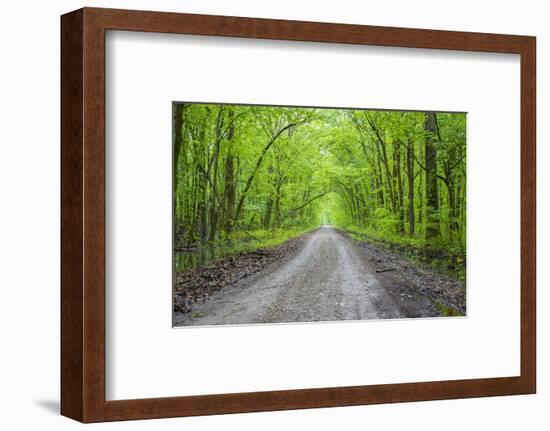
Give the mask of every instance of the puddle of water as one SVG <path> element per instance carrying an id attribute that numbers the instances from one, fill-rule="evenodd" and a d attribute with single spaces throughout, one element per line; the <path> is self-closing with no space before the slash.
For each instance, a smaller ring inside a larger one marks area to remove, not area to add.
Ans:
<path id="1" fill-rule="evenodd" d="M 175 272 L 181 272 L 208 265 L 210 263 L 221 259 L 224 257 L 241 252 L 253 250 L 257 247 L 254 241 L 243 241 L 243 242 L 216 244 L 206 244 L 196 248 L 182 251 L 174 250 L 173 256 Z"/>

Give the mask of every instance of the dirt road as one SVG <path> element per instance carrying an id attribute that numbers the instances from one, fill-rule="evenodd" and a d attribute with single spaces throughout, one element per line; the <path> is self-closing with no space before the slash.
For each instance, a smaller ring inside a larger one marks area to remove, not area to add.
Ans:
<path id="1" fill-rule="evenodd" d="M 298 253 L 287 260 L 238 282 L 233 286 L 223 289 L 215 294 L 204 303 L 194 307 L 192 313 L 176 314 L 174 320 L 175 326 L 295 322 L 378 319 L 385 319 L 437 315 L 436 311 L 427 299 L 407 295 L 406 308 L 402 303 L 404 294 L 382 274 L 376 274 L 363 251 L 348 238 L 330 227 L 322 227 L 313 234 Z"/>

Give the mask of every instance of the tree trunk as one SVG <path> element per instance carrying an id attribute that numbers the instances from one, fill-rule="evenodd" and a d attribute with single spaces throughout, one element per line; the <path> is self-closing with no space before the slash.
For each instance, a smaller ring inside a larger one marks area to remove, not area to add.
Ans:
<path id="1" fill-rule="evenodd" d="M 279 228 L 281 224 L 281 189 L 283 180 L 282 177 L 278 177 L 276 188 L 275 210 L 275 228 Z"/>
<path id="2" fill-rule="evenodd" d="M 225 187 L 226 185 L 225 193 L 226 207 L 225 230 L 228 233 L 232 233 L 233 229 L 233 222 L 235 210 L 235 183 L 234 160 L 233 156 L 230 154 L 227 155 L 225 166 Z"/>
<path id="3" fill-rule="evenodd" d="M 272 211 L 273 205 L 273 200 L 271 196 L 270 195 L 266 203 L 266 211 L 264 217 L 263 224 L 263 228 L 267 230 L 268 229 L 270 228 Z"/>
<path id="4" fill-rule="evenodd" d="M 426 134 L 425 144 L 426 170 L 426 192 L 427 224 L 426 235 L 427 239 L 436 237 L 439 233 L 438 218 L 437 214 L 439 207 L 437 173 L 437 152 L 435 144 L 436 142 L 436 116 L 435 112 L 427 112 L 424 126 Z"/>
<path id="5" fill-rule="evenodd" d="M 396 141 L 395 150 L 395 165 L 397 185 L 398 195 L 398 203 L 397 207 L 399 215 L 399 220 L 400 222 L 399 227 L 399 231 L 402 235 L 404 233 L 405 225 L 404 200 L 404 195 L 402 178 L 401 171 L 401 143 Z"/>
<path id="6" fill-rule="evenodd" d="M 409 235 L 413 236 L 415 232 L 415 219 L 414 196 L 414 147 L 414 143 L 409 141 L 407 148 L 407 168 L 408 190 L 408 213 Z"/>
<path id="7" fill-rule="evenodd" d="M 229 234 L 233 232 L 234 222 L 235 206 L 236 192 L 235 175 L 234 158 L 231 147 L 229 147 L 225 163 L 225 190 L 224 195 L 225 205 L 225 219 L 224 230 Z M 227 139 L 230 146 L 233 140 L 235 131 L 234 114 L 232 110 L 229 110 L 229 120 L 231 123 L 228 133 Z"/>
<path id="8" fill-rule="evenodd" d="M 206 243 L 208 236 L 207 214 L 206 201 L 206 188 L 205 186 L 203 196 L 199 204 L 199 215 L 200 219 L 199 226 L 199 233 L 200 241 L 202 244 Z"/>
<path id="9" fill-rule="evenodd" d="M 173 176 L 173 195 L 174 199 L 173 208 L 173 214 L 175 217 L 177 208 L 175 196 L 177 192 L 179 179 L 178 172 L 178 167 L 182 144 L 183 137 L 182 133 L 183 117 L 183 110 L 184 106 L 183 104 L 175 103 L 173 106 Z"/>

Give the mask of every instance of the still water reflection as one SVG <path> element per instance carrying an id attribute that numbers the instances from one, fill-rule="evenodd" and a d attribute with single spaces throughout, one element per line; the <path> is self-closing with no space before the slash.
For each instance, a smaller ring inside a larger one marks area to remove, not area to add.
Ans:
<path id="1" fill-rule="evenodd" d="M 175 272 L 181 272 L 207 265 L 212 262 L 227 256 L 241 252 L 254 250 L 257 246 L 256 241 L 247 241 L 249 242 L 231 243 L 227 243 L 222 245 L 218 244 L 207 244 L 199 248 L 182 251 L 178 251 L 174 250 L 174 268 Z"/>

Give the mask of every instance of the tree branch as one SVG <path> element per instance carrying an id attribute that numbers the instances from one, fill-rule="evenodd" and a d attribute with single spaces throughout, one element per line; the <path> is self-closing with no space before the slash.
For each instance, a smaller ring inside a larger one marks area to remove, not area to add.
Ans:
<path id="1" fill-rule="evenodd" d="M 307 118 L 293 123 L 290 123 L 280 129 L 266 145 L 262 151 L 251 174 L 249 176 L 244 189 L 238 203 L 237 209 L 235 213 L 234 222 L 237 221 L 243 206 L 244 200 L 251 186 L 255 176 L 260 167 L 264 157 L 270 148 L 282 133 L 290 128 L 307 122 Z"/>
<path id="2" fill-rule="evenodd" d="M 202 166 L 198 163 L 197 162 L 197 166 L 209 183 L 215 196 L 217 200 L 219 205 L 223 204 L 222 203 L 221 199 L 218 194 L 216 188 L 212 182 L 212 181 L 209 175 Z"/>
<path id="3" fill-rule="evenodd" d="M 329 193 L 329 191 L 325 191 L 325 192 L 315 196 L 307 201 L 303 204 L 295 208 L 291 209 L 291 211 L 297 211 L 312 203 L 314 201 L 324 196 Z"/>

